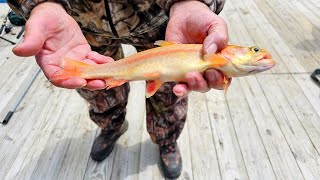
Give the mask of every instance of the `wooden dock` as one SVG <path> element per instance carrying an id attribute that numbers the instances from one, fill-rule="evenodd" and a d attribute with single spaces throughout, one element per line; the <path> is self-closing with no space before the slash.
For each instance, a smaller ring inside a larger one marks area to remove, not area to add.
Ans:
<path id="1" fill-rule="evenodd" d="M 261 180 L 284 179 L 282 180 L 320 179 L 320 88 L 310 78 L 311 72 L 320 67 L 320 3 L 316 0 L 303 1 L 297 0 L 227 0 L 225 7 L 220 15 L 226 20 L 229 30 L 230 44 L 249 45 L 257 45 L 269 51 L 277 62 L 277 66 L 271 70 L 257 75 L 239 78 L 234 78 L 226 96 L 222 91 L 212 90 L 204 94 L 192 92 L 190 96 L 187 122 L 179 140 L 183 161 L 183 171 L 179 179 L 210 179 L 235 180 L 246 179 Z M 132 82 L 129 100 L 127 118 L 129 122 L 129 129 L 119 140 L 113 152 L 104 162 L 97 163 L 90 159 L 89 155 L 92 142 L 99 132 L 95 124 L 90 121 L 88 114 L 88 104 L 73 90 L 57 88 L 50 84 L 41 72 L 33 84 L 10 121 L 7 125 L 0 124 L 0 179 L 34 180 L 61 179 L 65 180 L 94 179 L 165 179 L 158 168 L 158 147 L 152 143 L 146 130 L 145 113 L 144 82 Z M 11 51 L 14 46 L 0 39 L 0 120 L 2 120 L 38 68 L 33 57 L 26 58 L 16 57 Z M 6 4 L 0 4 L 0 24 L 9 7 Z M 135 52 L 131 46 L 124 45 L 127 56 Z M 1 34 L 17 43 L 16 35 Z M 13 30 L 16 34 L 21 30 L 16 26 Z"/>

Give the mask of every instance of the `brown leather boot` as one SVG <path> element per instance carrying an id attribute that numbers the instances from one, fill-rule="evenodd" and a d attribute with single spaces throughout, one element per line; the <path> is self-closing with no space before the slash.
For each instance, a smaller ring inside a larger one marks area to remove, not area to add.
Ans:
<path id="1" fill-rule="evenodd" d="M 182 161 L 179 148 L 177 143 L 176 142 L 172 144 L 165 146 L 161 146 L 159 147 L 160 153 L 160 163 L 162 171 L 166 178 L 177 178 L 180 176 L 182 169 Z"/>
<path id="2" fill-rule="evenodd" d="M 95 139 L 91 150 L 91 154 L 90 155 L 93 160 L 97 161 L 101 161 L 105 159 L 112 151 L 118 139 L 128 128 L 128 122 L 129 121 L 125 120 L 120 128 L 121 129 L 117 131 L 113 130 L 106 131 L 102 130 L 99 136 Z"/>

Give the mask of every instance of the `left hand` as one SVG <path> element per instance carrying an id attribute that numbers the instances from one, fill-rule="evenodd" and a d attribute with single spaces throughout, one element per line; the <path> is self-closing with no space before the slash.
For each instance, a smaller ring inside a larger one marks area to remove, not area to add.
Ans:
<path id="1" fill-rule="evenodd" d="M 204 54 L 211 53 L 216 53 L 217 50 L 220 50 L 227 46 L 228 42 L 228 33 L 227 26 L 224 20 L 211 11 L 204 3 L 197 1 L 181 1 L 173 4 L 170 10 L 170 19 L 166 31 L 166 41 L 171 41 L 184 44 L 194 43 L 203 44 L 203 50 Z M 207 92 L 210 88 L 219 89 L 223 89 L 223 77 L 222 73 L 213 69 L 205 71 L 203 75 L 197 72 L 191 72 L 186 75 L 187 84 L 178 84 L 173 88 L 173 92 L 178 96 L 182 97 L 187 95 L 191 91 Z"/>

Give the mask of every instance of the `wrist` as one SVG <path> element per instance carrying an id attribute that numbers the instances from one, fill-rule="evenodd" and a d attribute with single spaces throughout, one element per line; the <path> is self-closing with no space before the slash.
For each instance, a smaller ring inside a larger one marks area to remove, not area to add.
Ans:
<path id="1" fill-rule="evenodd" d="M 202 2 L 195 0 L 188 0 L 184 1 L 180 1 L 173 3 L 170 9 L 170 17 L 174 16 L 181 13 L 186 14 L 186 9 L 190 12 L 194 10 L 209 9 L 209 7 L 205 4 Z"/>

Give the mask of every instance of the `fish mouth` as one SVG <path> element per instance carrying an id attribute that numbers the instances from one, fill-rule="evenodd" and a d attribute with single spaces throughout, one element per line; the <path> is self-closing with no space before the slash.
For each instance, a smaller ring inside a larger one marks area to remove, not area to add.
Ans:
<path id="1" fill-rule="evenodd" d="M 256 60 L 255 67 L 254 72 L 260 72 L 265 71 L 270 69 L 276 65 L 276 62 L 273 60 L 271 55 L 267 53 L 263 53 L 261 57 L 260 57 L 257 62 Z"/>
<path id="2" fill-rule="evenodd" d="M 259 67 L 260 66 L 267 68 L 271 68 L 275 66 L 276 64 L 277 63 L 273 60 L 271 55 L 267 53 L 263 54 L 263 55 L 257 62 Z"/>
<path id="3" fill-rule="evenodd" d="M 272 56 L 270 54 L 266 53 L 264 54 L 263 55 L 258 61 L 268 60 L 272 59 Z"/>

